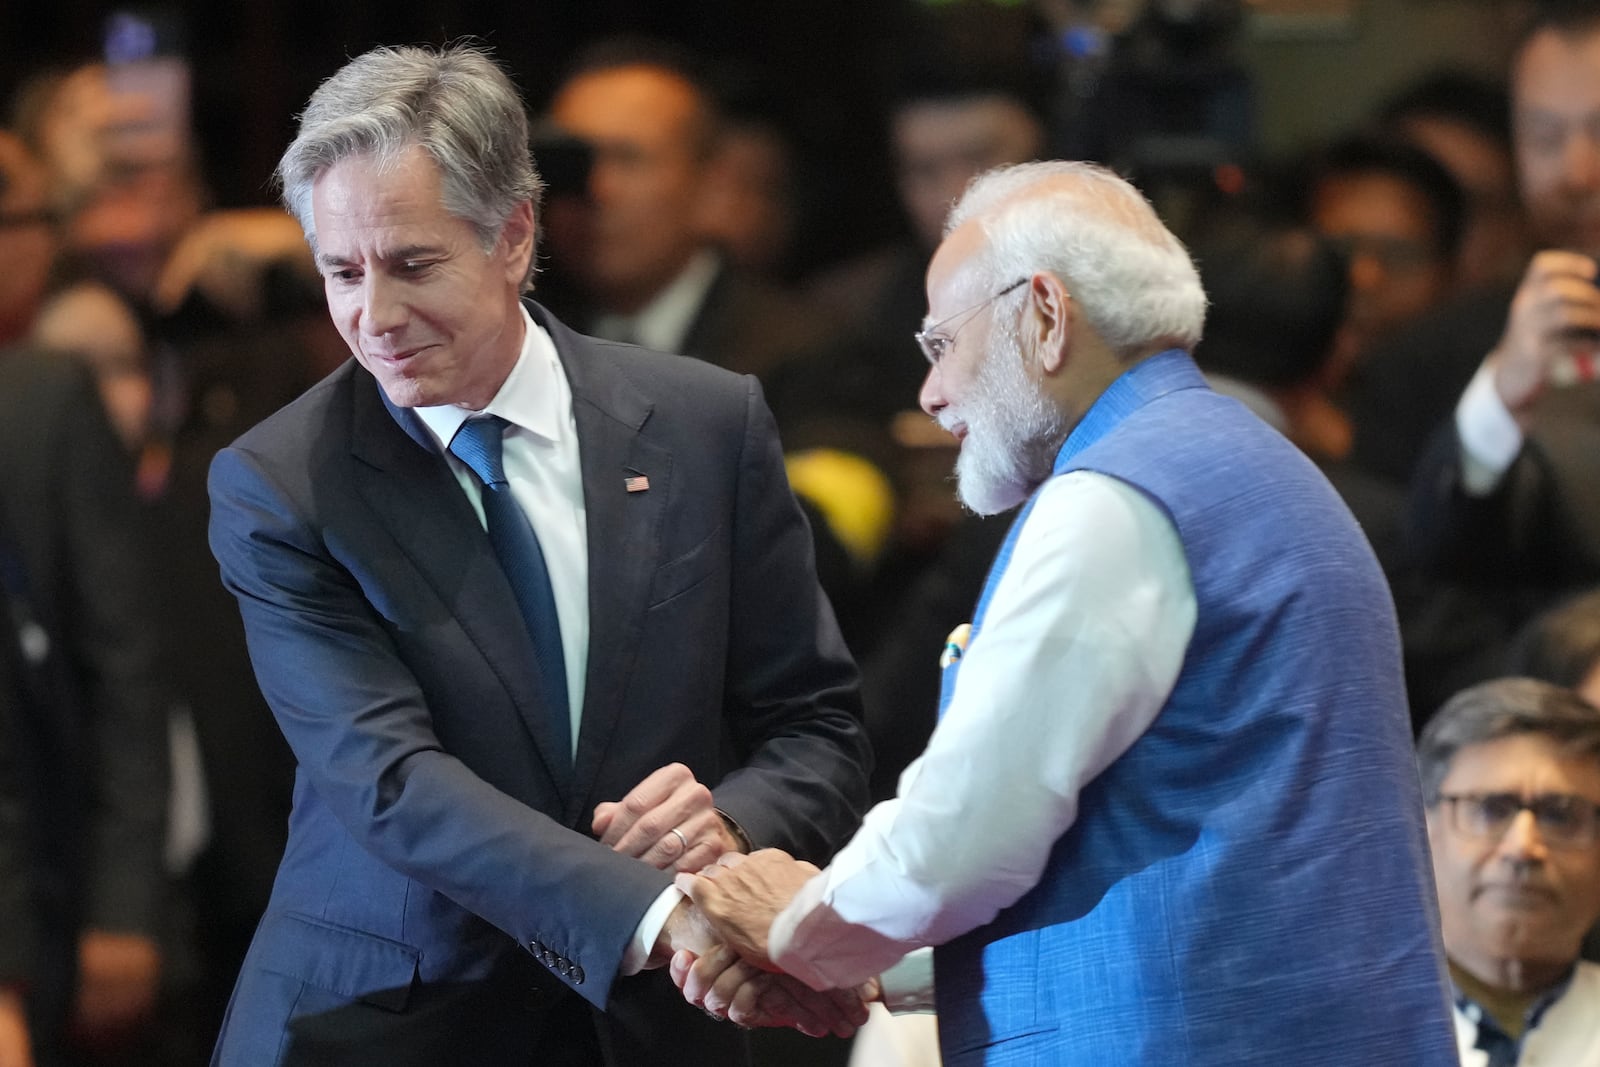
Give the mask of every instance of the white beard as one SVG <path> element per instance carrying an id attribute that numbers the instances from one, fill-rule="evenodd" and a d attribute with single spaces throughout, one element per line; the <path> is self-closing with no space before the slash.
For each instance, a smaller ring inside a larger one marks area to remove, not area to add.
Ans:
<path id="1" fill-rule="evenodd" d="M 959 413 L 943 412 L 941 423 L 963 422 L 967 430 L 956 465 L 959 499 L 979 515 L 993 515 L 1023 502 L 1049 475 L 1066 426 L 1061 413 L 1026 374 L 1016 330 L 997 325 L 974 382 L 972 392 Z"/>

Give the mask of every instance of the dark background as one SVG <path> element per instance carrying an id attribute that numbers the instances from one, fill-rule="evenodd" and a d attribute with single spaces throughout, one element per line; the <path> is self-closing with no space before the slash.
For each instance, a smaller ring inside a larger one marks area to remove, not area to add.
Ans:
<path id="1" fill-rule="evenodd" d="M 915 0 L 672 0 L 385 0 L 229 0 L 225 2 L 121 5 L 85 0 L 24 0 L 0 5 L 0 96 L 9 103 L 27 77 L 52 66 L 68 66 L 99 55 L 106 18 L 121 8 L 165 13 L 178 24 L 193 78 L 193 114 L 206 178 L 218 207 L 272 203 L 270 173 L 291 134 L 295 115 L 318 83 L 349 58 L 377 44 L 441 43 L 470 36 L 491 47 L 538 114 L 577 48 L 611 34 L 645 34 L 677 40 L 729 68 L 759 108 L 790 135 L 798 151 L 806 255 L 822 263 L 895 235 L 903 224 L 892 196 L 883 129 L 884 100 L 915 9 Z"/>

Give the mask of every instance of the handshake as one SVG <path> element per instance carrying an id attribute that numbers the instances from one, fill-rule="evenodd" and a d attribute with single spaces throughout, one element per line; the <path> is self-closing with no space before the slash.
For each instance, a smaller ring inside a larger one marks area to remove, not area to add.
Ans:
<path id="1" fill-rule="evenodd" d="M 773 919 L 819 869 L 774 848 L 747 855 L 731 851 L 697 873 L 679 872 L 675 883 L 687 896 L 662 932 L 671 949 L 670 974 L 688 1001 L 715 1018 L 726 1019 L 745 1027 L 792 1027 L 808 1035 L 849 1037 L 867 1020 L 867 1005 L 881 996 L 876 978 L 850 989 L 816 990 L 774 966 L 768 951 L 768 933 Z"/>
<path id="2" fill-rule="evenodd" d="M 597 806 L 591 826 L 602 844 L 664 870 L 676 871 L 676 885 L 689 898 L 679 903 L 660 930 L 647 966 L 670 965 L 671 976 L 688 1001 L 713 1016 L 746 1027 L 792 1027 L 811 1036 L 849 1036 L 867 1020 L 867 1004 L 881 996 L 876 978 L 854 988 L 818 991 L 775 967 L 768 953 L 768 932 L 775 917 L 819 869 L 774 848 L 746 854 L 713 805 L 711 793 L 683 764 L 671 764 L 652 773 L 622 800 Z"/>

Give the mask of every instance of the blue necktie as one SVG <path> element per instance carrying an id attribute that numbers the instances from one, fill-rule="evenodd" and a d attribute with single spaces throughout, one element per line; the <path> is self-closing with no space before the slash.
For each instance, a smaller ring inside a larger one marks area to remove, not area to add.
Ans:
<path id="1" fill-rule="evenodd" d="M 507 422 L 496 415 L 465 421 L 450 442 L 449 450 L 469 467 L 484 487 L 481 496 L 488 538 L 511 585 L 533 641 L 537 663 L 544 682 L 561 751 L 570 759 L 571 737 L 566 676 L 560 628 L 552 587 L 540 544 L 528 518 L 512 496 L 502 463 L 503 435 Z"/>

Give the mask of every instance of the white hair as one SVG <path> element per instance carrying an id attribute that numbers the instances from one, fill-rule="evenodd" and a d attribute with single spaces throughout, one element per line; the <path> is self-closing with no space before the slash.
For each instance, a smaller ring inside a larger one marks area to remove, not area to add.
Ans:
<path id="1" fill-rule="evenodd" d="M 946 225 L 946 234 L 973 220 L 984 229 L 988 246 L 975 267 L 989 289 L 998 289 L 1043 270 L 1060 278 L 1096 332 L 1119 356 L 1128 357 L 1157 343 L 1190 351 L 1200 339 L 1207 304 L 1197 271 L 1187 251 L 1163 224 L 1147 200 L 1128 182 L 1099 165 L 1070 161 L 1044 161 L 995 168 L 975 177 L 953 209 Z"/>
<path id="2" fill-rule="evenodd" d="M 318 176 L 345 159 L 368 154 L 386 166 L 415 144 L 424 149 L 439 167 L 444 209 L 472 224 L 485 251 L 492 250 L 506 221 L 521 202 L 537 202 L 543 185 L 530 159 L 526 113 L 514 86 L 484 49 L 459 44 L 437 49 L 421 47 L 378 47 L 352 60 L 318 87 L 301 116 L 297 136 L 284 153 L 277 172 L 286 206 L 299 222 L 314 250 L 317 244 L 311 192 Z"/>

